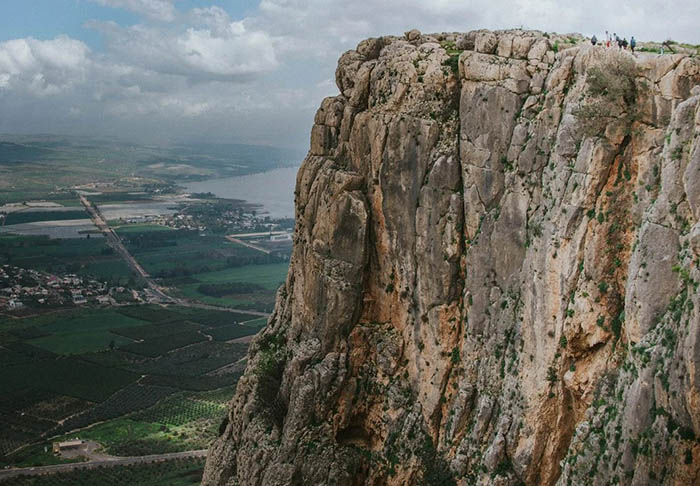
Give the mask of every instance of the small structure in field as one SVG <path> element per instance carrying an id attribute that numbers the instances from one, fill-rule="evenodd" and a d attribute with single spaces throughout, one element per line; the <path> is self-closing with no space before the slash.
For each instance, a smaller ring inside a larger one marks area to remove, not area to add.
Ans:
<path id="1" fill-rule="evenodd" d="M 84 441 L 79 439 L 74 439 L 76 440 L 71 440 L 59 442 L 53 442 L 53 453 L 60 454 L 61 452 L 78 449 L 84 445 Z"/>

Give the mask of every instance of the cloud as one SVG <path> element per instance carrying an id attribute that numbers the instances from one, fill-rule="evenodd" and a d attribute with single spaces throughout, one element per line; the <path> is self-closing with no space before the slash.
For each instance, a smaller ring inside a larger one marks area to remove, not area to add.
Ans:
<path id="1" fill-rule="evenodd" d="M 176 16 L 176 11 L 174 6 L 172 0 L 91 0 L 101 5 L 116 8 L 126 9 L 145 16 L 151 19 L 163 22 L 172 22 Z"/>
<path id="2" fill-rule="evenodd" d="M 700 15 L 700 4 L 695 0 L 662 1 L 658 0 L 619 0 L 612 9 L 608 0 L 595 0 L 584 2 L 572 2 L 557 0 L 431 0 L 384 0 L 380 2 L 333 0 L 261 0 L 258 13 L 254 20 L 285 40 L 283 47 L 319 54 L 337 55 L 338 49 L 346 49 L 365 37 L 391 34 L 398 35 L 412 28 L 418 28 L 424 32 L 463 31 L 482 28 L 500 29 L 521 27 L 562 33 L 579 32 L 589 35 L 609 29 L 624 32 L 626 36 L 636 35 L 638 39 L 661 40 L 668 38 L 698 43 L 697 19 Z"/>
<path id="3" fill-rule="evenodd" d="M 613 10 L 602 0 L 580 3 L 549 0 L 431 0 L 384 0 L 380 2 L 365 0 L 265 0 L 245 18 L 233 18 L 224 8 L 213 6 L 184 10 L 180 0 L 91 0 L 100 4 L 136 12 L 140 20 L 132 26 L 108 21 L 89 21 L 84 25 L 102 34 L 102 46 L 91 51 L 83 42 L 66 36 L 41 41 L 30 37 L 0 43 L 0 132 L 25 131 L 119 135 L 136 140 L 162 142 L 189 140 L 230 141 L 305 146 L 315 110 L 324 96 L 336 94 L 334 75 L 337 57 L 366 37 L 401 33 L 414 27 L 429 32 L 521 27 L 560 32 L 598 33 L 599 37 L 606 29 L 641 40 L 674 38 L 679 41 L 700 43 L 696 22 L 700 15 L 700 4 L 695 0 L 666 1 L 656 0 L 620 0 Z"/>
<path id="4" fill-rule="evenodd" d="M 60 36 L 52 40 L 43 41 L 32 38 L 12 40 L 0 43 L 0 91 L 16 91 L 37 96 L 56 95 L 69 89 L 77 83 L 85 82 L 90 63 L 89 56 L 90 50 L 83 42 L 64 36 Z"/>
<path id="5" fill-rule="evenodd" d="M 254 75 L 273 70 L 279 65 L 272 37 L 263 30 L 250 30 L 244 21 L 234 21 L 220 8 L 213 7 L 209 9 L 196 9 L 186 17 L 192 23 L 184 28 L 178 26 L 139 24 L 125 28 L 113 22 L 90 21 L 87 26 L 103 33 L 111 59 L 140 66 L 161 73 L 187 76 L 196 81 L 215 79 L 248 79 Z"/>

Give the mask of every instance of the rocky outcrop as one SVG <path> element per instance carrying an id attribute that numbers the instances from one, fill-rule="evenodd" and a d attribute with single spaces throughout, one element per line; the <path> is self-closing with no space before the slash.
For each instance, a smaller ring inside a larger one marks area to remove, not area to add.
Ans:
<path id="1" fill-rule="evenodd" d="M 700 140 L 700 60 L 686 55 L 632 54 L 589 44 L 579 36 L 557 36 L 527 30 L 425 35 L 413 30 L 405 36 L 368 39 L 341 57 L 336 74 L 340 95 L 323 101 L 311 132 L 311 148 L 297 178 L 295 243 L 290 270 L 267 328 L 251 345 L 248 365 L 207 462 L 204 485 L 348 485 L 461 484 L 465 485 L 694 484 L 700 483 Z"/>

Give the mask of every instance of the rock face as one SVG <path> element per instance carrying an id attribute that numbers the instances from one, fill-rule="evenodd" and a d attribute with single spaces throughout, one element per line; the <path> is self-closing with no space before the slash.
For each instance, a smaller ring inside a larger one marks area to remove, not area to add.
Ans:
<path id="1" fill-rule="evenodd" d="M 310 151 L 297 178 L 295 243 L 291 267 L 267 328 L 251 345 L 248 365 L 207 462 L 204 485 L 404 485 L 408 484 L 515 485 L 700 484 L 700 87 L 700 59 L 683 55 L 632 54 L 589 44 L 579 36 L 556 36 L 526 30 L 425 35 L 413 30 L 405 36 L 368 39 L 341 57 L 336 74 L 340 95 L 324 100 L 314 120 Z"/>

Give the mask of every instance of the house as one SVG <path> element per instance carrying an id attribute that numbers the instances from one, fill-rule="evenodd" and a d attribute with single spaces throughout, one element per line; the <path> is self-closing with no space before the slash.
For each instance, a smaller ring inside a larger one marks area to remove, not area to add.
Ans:
<path id="1" fill-rule="evenodd" d="M 75 295 L 74 293 L 73 298 L 73 302 L 75 305 L 79 305 L 86 304 L 87 302 L 87 300 L 83 295 L 79 294 Z"/>
<path id="2" fill-rule="evenodd" d="M 84 444 L 84 440 L 76 439 L 75 440 L 71 440 L 60 442 L 53 442 L 53 453 L 59 453 L 63 451 L 79 449 Z"/>
<path id="3" fill-rule="evenodd" d="M 292 239 L 292 234 L 290 233 L 284 233 L 280 234 L 274 234 L 270 235 L 270 241 L 276 242 L 285 241 L 291 241 Z"/>
<path id="4" fill-rule="evenodd" d="M 20 301 L 18 301 L 13 299 L 8 302 L 8 309 L 13 310 L 15 310 L 20 309 L 24 307 L 24 304 Z"/>
<path id="5" fill-rule="evenodd" d="M 96 299 L 99 304 L 104 305 L 110 304 L 111 300 L 109 297 L 110 296 L 103 295 L 99 295 L 101 296 L 97 296 Z"/>

